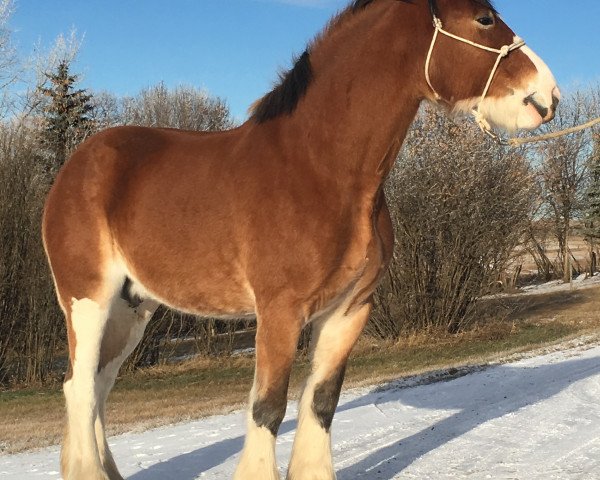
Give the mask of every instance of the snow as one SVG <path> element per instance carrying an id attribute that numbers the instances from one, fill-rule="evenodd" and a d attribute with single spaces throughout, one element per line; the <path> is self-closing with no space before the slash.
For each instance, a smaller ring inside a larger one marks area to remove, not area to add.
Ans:
<path id="1" fill-rule="evenodd" d="M 388 480 L 393 479 L 600 479 L 600 344 L 579 345 L 502 365 L 483 366 L 402 380 L 374 388 L 351 390 L 343 393 L 333 427 L 334 458 L 339 480 L 368 479 Z M 231 479 L 243 442 L 244 412 L 230 414 L 111 438 L 110 444 L 122 473 L 130 480 L 156 480 Z M 58 447 L 40 451 L 0 457 L 0 477 L 17 480 L 58 479 Z M 297 404 L 291 403 L 277 443 L 279 465 L 283 476 L 291 450 Z"/>
<path id="2" fill-rule="evenodd" d="M 596 272 L 595 275 L 590 277 L 589 274 L 581 274 L 573 279 L 572 283 L 566 283 L 561 280 L 556 280 L 541 284 L 526 286 L 519 290 L 519 294 L 525 295 L 528 294 L 537 294 L 582 289 L 598 286 L 600 285 L 600 273 Z"/>

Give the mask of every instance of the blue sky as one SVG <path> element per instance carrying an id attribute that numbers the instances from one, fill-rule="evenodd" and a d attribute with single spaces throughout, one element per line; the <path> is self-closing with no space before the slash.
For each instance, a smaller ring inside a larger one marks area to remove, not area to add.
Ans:
<path id="1" fill-rule="evenodd" d="M 133 95 L 143 88 L 163 81 L 170 86 L 180 84 L 195 85 L 226 99 L 237 119 L 243 119 L 250 104 L 271 88 L 280 67 L 288 68 L 293 54 L 302 52 L 306 43 L 321 29 L 331 15 L 346 4 L 346 0 L 36 0 L 16 0 L 16 9 L 11 22 L 15 39 L 23 55 L 30 53 L 35 43 L 50 45 L 59 34 L 75 29 L 85 38 L 75 69 L 82 74 L 81 86 L 95 91 L 106 90 L 119 95 Z M 497 0 L 496 5 L 507 22 L 550 65 L 563 89 L 600 81 L 600 0 Z"/>

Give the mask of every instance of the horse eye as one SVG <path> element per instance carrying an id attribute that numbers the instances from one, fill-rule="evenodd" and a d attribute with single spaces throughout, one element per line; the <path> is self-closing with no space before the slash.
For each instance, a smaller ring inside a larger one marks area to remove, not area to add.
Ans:
<path id="1" fill-rule="evenodd" d="M 494 20 L 492 17 L 488 16 L 484 16 L 477 19 L 477 22 L 484 26 L 490 26 L 494 24 Z"/>

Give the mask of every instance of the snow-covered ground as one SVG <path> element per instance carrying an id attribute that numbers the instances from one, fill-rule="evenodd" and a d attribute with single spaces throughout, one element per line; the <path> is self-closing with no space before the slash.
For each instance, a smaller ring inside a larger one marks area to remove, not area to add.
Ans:
<path id="1" fill-rule="evenodd" d="M 541 284 L 537 284 L 524 287 L 517 293 L 522 295 L 546 293 L 582 289 L 594 287 L 600 285 L 600 271 L 591 277 L 587 274 L 581 274 L 570 283 L 565 283 L 561 280 L 556 280 Z"/>
<path id="2" fill-rule="evenodd" d="M 507 364 L 476 368 L 469 371 L 453 371 L 441 382 L 430 376 L 395 382 L 375 388 L 350 390 L 343 394 L 334 423 L 334 457 L 339 480 L 368 479 L 562 479 L 600 479 L 600 345 L 576 346 Z M 130 480 L 159 480 L 230 479 L 243 443 L 243 412 L 112 438 L 110 442 L 121 472 Z M 0 477 L 17 480 L 58 479 L 58 448 L 51 448 L 36 452 L 0 457 Z M 278 439 L 278 460 L 283 475 L 290 452 L 295 425 L 296 404 L 291 404 Z"/>

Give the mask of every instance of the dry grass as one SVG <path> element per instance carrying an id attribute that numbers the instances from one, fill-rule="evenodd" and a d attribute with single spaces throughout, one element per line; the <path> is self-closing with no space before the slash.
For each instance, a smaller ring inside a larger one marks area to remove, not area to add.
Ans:
<path id="1" fill-rule="evenodd" d="M 468 332 L 458 335 L 435 333 L 415 335 L 392 344 L 363 339 L 356 348 L 348 367 L 345 388 L 379 383 L 400 377 L 443 368 L 494 361 L 511 354 L 531 350 L 577 336 L 600 331 L 600 288 L 535 295 L 506 297 L 501 300 L 502 320 L 483 322 Z M 118 381 L 109 401 L 108 418 L 111 434 L 157 426 L 231 411 L 242 407 L 246 400 L 253 378 L 253 357 L 232 358 L 200 358 L 179 365 L 154 368 L 123 377 Z M 64 410 L 62 392 L 56 389 L 4 391 L 0 395 L 0 451 L 11 453 L 54 444 L 60 440 Z M 296 398 L 309 368 L 307 358 L 298 358 L 291 383 L 291 396 Z"/>

